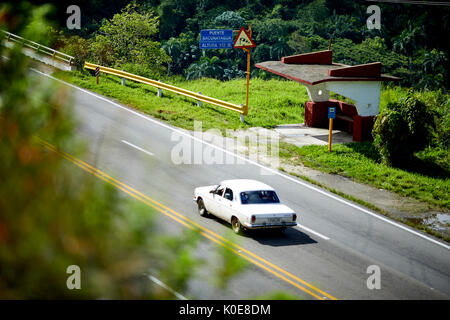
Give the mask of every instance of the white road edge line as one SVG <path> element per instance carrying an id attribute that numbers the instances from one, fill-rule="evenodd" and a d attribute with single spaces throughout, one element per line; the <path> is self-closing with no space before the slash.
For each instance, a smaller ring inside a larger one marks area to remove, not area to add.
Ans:
<path id="1" fill-rule="evenodd" d="M 151 156 L 154 156 L 154 154 L 148 151 L 133 144 L 125 140 L 121 140 L 122 143 L 123 141 L 123 143 L 128 145 L 138 150 Z"/>
<path id="2" fill-rule="evenodd" d="M 330 238 L 323 235 L 313 230 L 301 225 L 297 224 L 297 226 L 299 229 L 303 229 L 308 232 L 313 234 L 325 240 L 330 240 Z"/>
<path id="3" fill-rule="evenodd" d="M 151 275 L 148 275 L 148 278 L 155 283 L 163 288 L 167 290 L 171 293 L 175 295 L 179 300 L 188 300 L 187 298 L 177 292 L 172 289 L 155 277 Z"/>
<path id="4" fill-rule="evenodd" d="M 245 157 L 219 147 L 207 142 L 181 130 L 160 122 L 141 113 L 130 109 L 106 98 L 89 91 L 76 86 L 35 69 L 30 69 L 40 74 L 62 83 L 68 86 L 95 97 L 101 100 L 109 103 L 117 107 L 127 111 L 160 126 L 173 131 L 216 149 L 236 157 L 240 159 L 278 175 L 293 182 L 315 191 L 367 214 L 394 226 L 438 245 L 450 251 L 450 246 L 409 228 L 396 222 L 392 221 L 385 217 L 381 216 L 366 209 L 358 206 L 344 199 L 301 181 L 282 173 L 275 169 L 269 168 Z"/>

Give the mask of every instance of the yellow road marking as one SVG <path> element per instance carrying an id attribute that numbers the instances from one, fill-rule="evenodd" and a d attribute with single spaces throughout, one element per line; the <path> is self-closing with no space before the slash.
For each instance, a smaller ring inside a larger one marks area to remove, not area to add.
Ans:
<path id="1" fill-rule="evenodd" d="M 262 258 L 229 240 L 200 225 L 194 221 L 143 194 L 137 190 L 125 184 L 83 161 L 63 151 L 59 150 L 53 145 L 39 138 L 37 138 L 41 144 L 49 150 L 56 153 L 86 171 L 96 176 L 104 181 L 113 185 L 127 194 L 160 212 L 178 222 L 191 229 L 197 229 L 203 236 L 228 249 L 252 263 L 314 297 L 322 301 L 325 297 L 334 300 L 338 299 L 301 279 L 285 270 Z M 321 296 L 291 280 L 294 280 L 322 295 Z M 267 267 L 268 265 L 279 272 L 277 272 Z M 247 255 L 243 254 L 244 251 Z"/>

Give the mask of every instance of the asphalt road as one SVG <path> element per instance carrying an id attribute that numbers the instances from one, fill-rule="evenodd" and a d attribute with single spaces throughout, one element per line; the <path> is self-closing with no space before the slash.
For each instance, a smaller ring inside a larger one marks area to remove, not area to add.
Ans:
<path id="1" fill-rule="evenodd" d="M 199 257 L 206 258 L 208 262 L 183 295 L 201 299 L 243 299 L 282 290 L 303 299 L 331 298 L 344 299 L 450 299 L 450 247 L 445 243 L 425 234 L 388 219 L 369 210 L 299 179 L 265 169 L 252 161 L 230 164 L 175 164 L 170 155 L 182 138 L 191 143 L 192 151 L 196 148 L 208 148 L 208 144 L 194 139 L 188 133 L 153 119 L 113 102 L 109 99 L 72 86 L 74 101 L 74 112 L 79 122 L 77 135 L 87 141 L 90 150 L 83 160 L 150 198 L 171 209 L 217 235 L 222 236 L 230 233 L 230 226 L 215 219 L 200 217 L 192 200 L 193 189 L 198 186 L 216 184 L 225 179 L 246 178 L 259 180 L 274 187 L 282 201 L 297 212 L 299 227 L 286 230 L 283 234 L 269 233 L 252 233 L 232 238 L 233 243 L 237 243 L 236 252 L 248 258 L 250 267 L 231 282 L 227 290 L 219 290 L 211 284 L 210 277 L 214 270 L 217 244 L 206 237 L 202 240 L 196 253 Z M 166 215 L 160 214 L 161 229 L 168 233 L 176 234 L 187 227 Z M 373 265 L 380 267 L 381 288 L 369 290 L 367 286 L 367 268 Z M 218 149 L 207 149 L 219 157 L 236 158 Z"/>

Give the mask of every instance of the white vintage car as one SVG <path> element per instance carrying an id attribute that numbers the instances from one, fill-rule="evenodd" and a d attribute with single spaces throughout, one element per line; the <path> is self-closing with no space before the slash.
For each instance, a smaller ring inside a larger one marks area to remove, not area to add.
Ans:
<path id="1" fill-rule="evenodd" d="M 218 185 L 199 187 L 194 190 L 194 196 L 193 200 L 197 203 L 198 211 L 201 216 L 205 216 L 211 214 L 230 223 L 234 232 L 239 233 L 244 229 L 278 228 L 283 229 L 297 225 L 296 221 L 297 217 L 296 213 L 291 209 L 285 205 L 281 204 L 279 199 L 274 189 L 266 184 L 255 180 L 241 179 L 223 181 Z"/>

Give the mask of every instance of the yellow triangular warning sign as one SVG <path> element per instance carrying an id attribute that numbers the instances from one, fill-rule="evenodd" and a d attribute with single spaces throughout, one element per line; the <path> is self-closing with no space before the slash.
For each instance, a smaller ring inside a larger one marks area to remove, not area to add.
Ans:
<path id="1" fill-rule="evenodd" d="M 234 43 L 233 47 L 236 48 L 248 48 L 255 47 L 255 45 L 251 38 L 247 32 L 244 27 L 242 27 L 239 32 L 238 35 L 235 40 Z"/>

